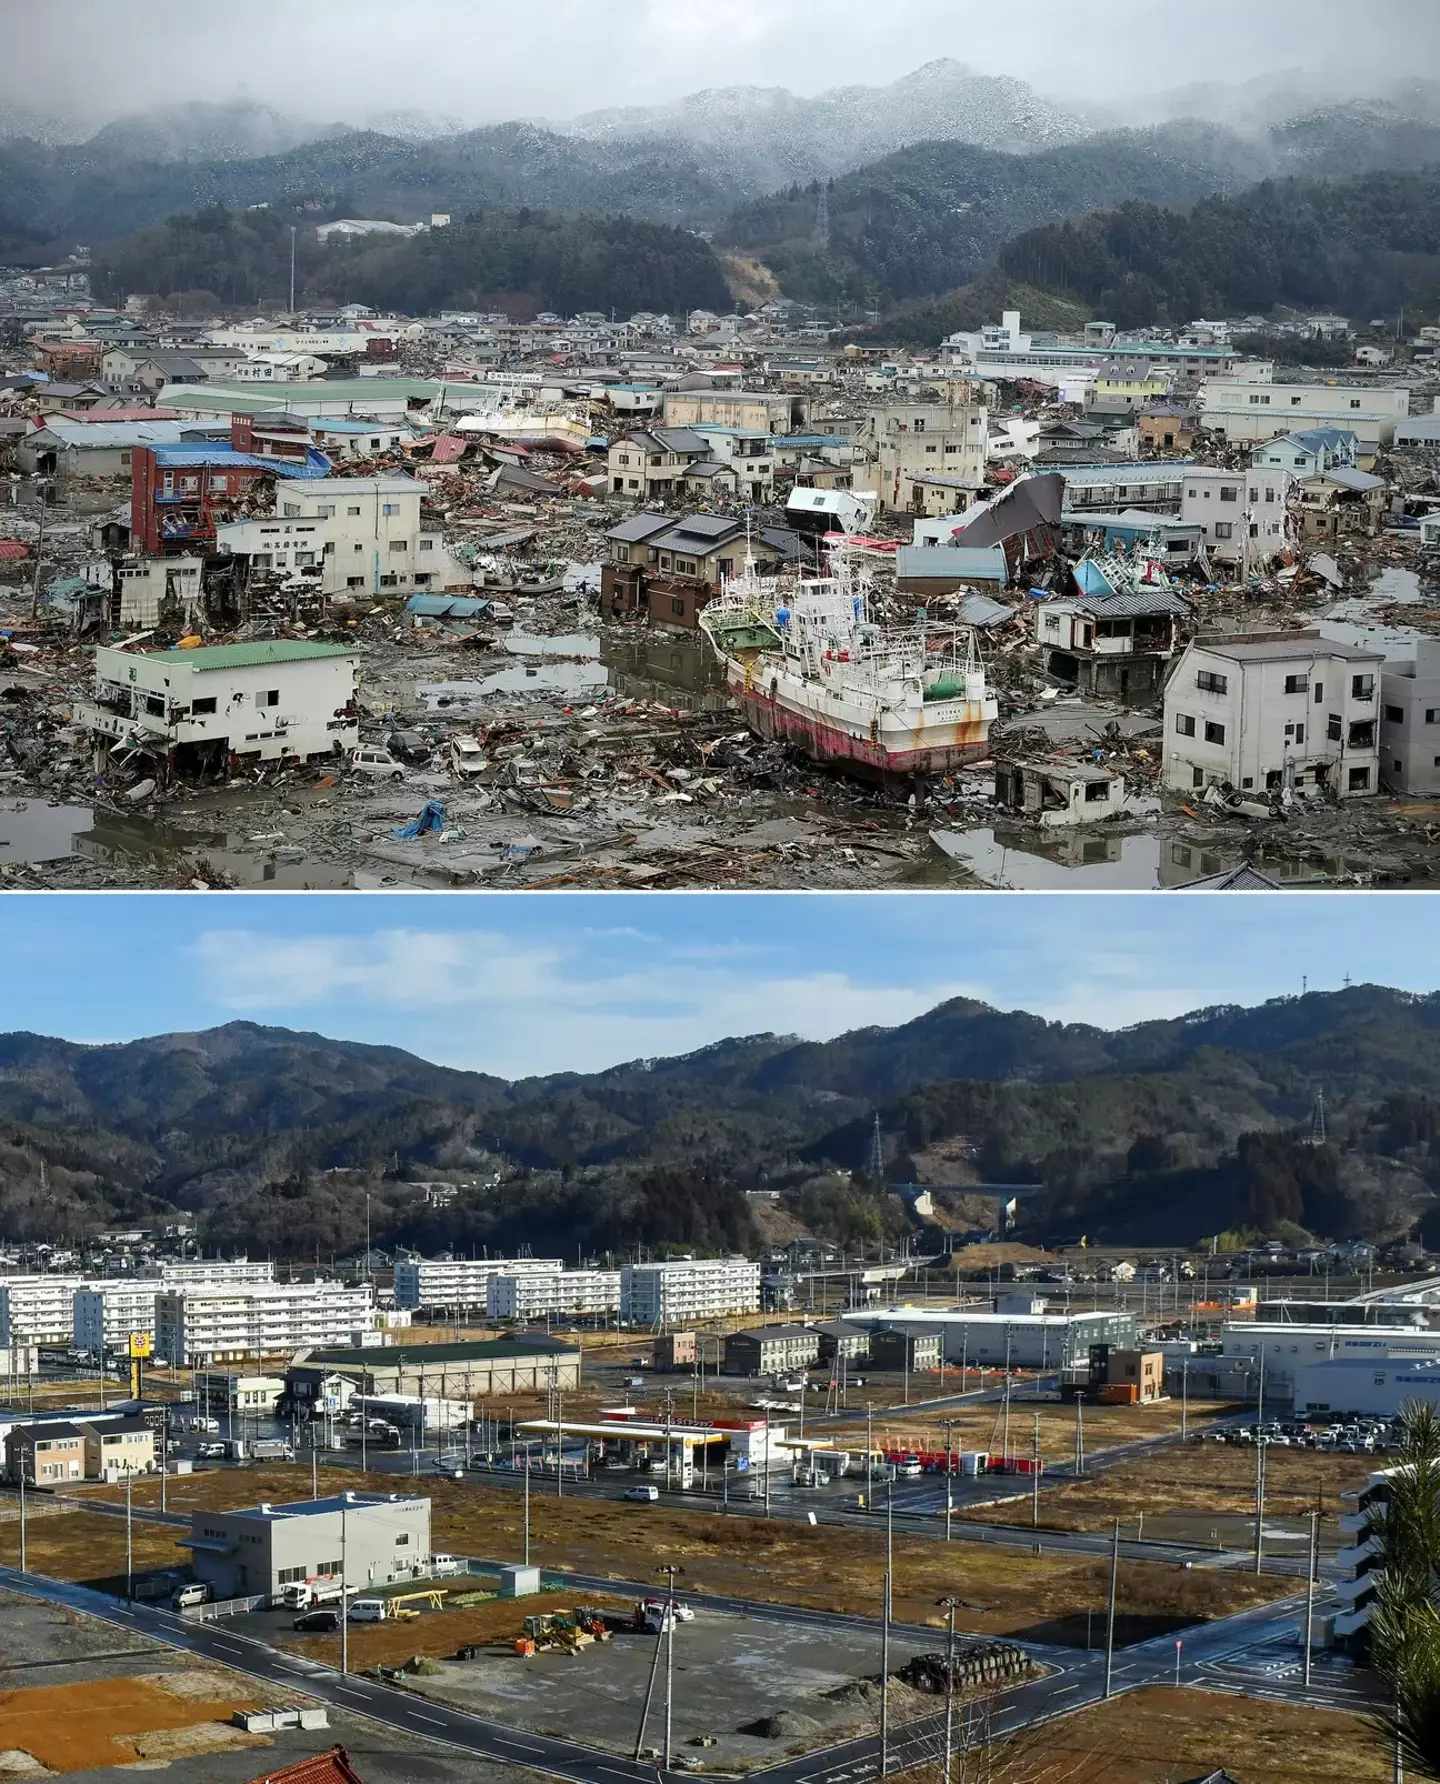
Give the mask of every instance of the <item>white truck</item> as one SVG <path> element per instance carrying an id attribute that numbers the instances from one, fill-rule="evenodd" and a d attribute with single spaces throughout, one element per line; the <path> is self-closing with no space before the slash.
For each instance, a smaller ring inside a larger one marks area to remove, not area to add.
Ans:
<path id="1" fill-rule="evenodd" d="M 302 1582 L 292 1582 L 283 1587 L 274 1602 L 279 1607 L 294 1611 L 301 1611 L 329 1604 L 338 1604 L 345 1598 L 346 1590 L 338 1575 L 321 1575 Z"/>

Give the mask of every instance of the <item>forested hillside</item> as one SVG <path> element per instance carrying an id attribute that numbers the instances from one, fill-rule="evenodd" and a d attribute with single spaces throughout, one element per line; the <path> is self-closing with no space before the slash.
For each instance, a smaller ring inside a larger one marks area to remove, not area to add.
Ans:
<path id="1" fill-rule="evenodd" d="M 432 1066 L 403 1053 L 244 1024 L 116 1046 L 86 1047 L 29 1035 L 0 1036 L 0 1237 L 61 1238 L 176 1206 L 200 1213 L 207 1242 L 302 1256 L 359 1242 L 367 1190 L 379 1242 L 619 1250 L 634 1244 L 735 1245 L 752 1234 L 746 1189 L 777 1186 L 800 1216 L 836 1233 L 875 1230 L 894 1210 L 863 1172 L 878 1104 L 891 1181 L 1043 1183 L 1048 1193 L 1030 1206 L 1038 1229 L 1192 1238 L 1222 1227 L 1300 1222 L 1334 1234 L 1402 1229 L 1427 1209 L 1440 1182 L 1440 1000 L 1360 987 L 1111 1032 L 956 1000 L 896 1030 L 864 1030 L 821 1044 L 764 1036 L 726 1042 L 686 1057 L 516 1083 Z M 1334 1166 L 1309 1164 L 1293 1146 L 1321 1089 L 1329 1110 Z M 431 1208 L 411 1183 L 439 1175 L 460 1189 L 452 1207 Z"/>
<path id="2" fill-rule="evenodd" d="M 1185 213 L 1136 202 L 1024 233 L 1001 250 L 998 265 L 1006 276 L 1082 301 L 1122 326 L 1184 323 L 1197 316 L 1268 313 L 1279 304 L 1330 309 L 1351 315 L 1392 314 L 1401 304 L 1440 300 L 1440 173 L 1439 169 L 1425 173 L 1373 174 L 1333 183 L 1293 180 L 1264 183 L 1238 197 L 1205 199 Z"/>
<path id="3" fill-rule="evenodd" d="M 525 209 L 474 213 L 445 228 L 410 238 L 370 236 L 319 242 L 311 219 L 300 216 L 296 247 L 298 302 L 317 304 L 356 301 L 413 315 L 450 307 L 574 313 L 579 310 L 680 312 L 694 307 L 729 308 L 730 297 L 718 260 L 709 245 L 689 231 L 627 218 L 581 217 Z M 109 245 L 97 255 L 93 280 L 101 300 L 119 304 L 131 293 L 154 294 L 183 308 L 255 307 L 269 300 L 287 301 L 290 265 L 290 226 L 298 214 L 268 210 L 235 213 L 216 208 L 170 220 Z"/>

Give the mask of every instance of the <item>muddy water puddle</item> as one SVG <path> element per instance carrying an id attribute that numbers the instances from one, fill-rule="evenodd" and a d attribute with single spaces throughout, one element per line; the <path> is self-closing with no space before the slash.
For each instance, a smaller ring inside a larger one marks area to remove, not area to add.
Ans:
<path id="1" fill-rule="evenodd" d="M 194 829 L 78 804 L 53 804 L 33 799 L 0 800 L 0 863 L 52 864 L 73 857 L 101 867 L 119 870 L 139 864 L 162 868 L 203 864 L 242 885 L 283 889 L 347 888 L 355 883 L 352 871 L 342 866 L 306 861 L 303 849 L 277 835 L 257 839 L 222 829 Z"/>
<path id="2" fill-rule="evenodd" d="M 1019 890 L 1147 890 L 1179 888 L 1238 866 L 1244 857 L 1236 850 L 1204 847 L 1175 838 L 1150 834 L 1100 835 L 1078 832 L 1041 839 L 1021 831 L 995 828 L 933 833 L 936 854 L 915 876 L 928 885 L 954 883 L 955 872 L 985 887 Z M 1371 870 L 1365 858 L 1341 856 L 1295 862 L 1265 860 L 1259 870 L 1282 885 L 1315 885 L 1344 881 Z"/>

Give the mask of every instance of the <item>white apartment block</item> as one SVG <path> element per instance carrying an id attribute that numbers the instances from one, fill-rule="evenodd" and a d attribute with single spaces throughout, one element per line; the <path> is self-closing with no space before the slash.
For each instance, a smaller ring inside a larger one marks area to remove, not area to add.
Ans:
<path id="1" fill-rule="evenodd" d="M 1182 792 L 1227 784 L 1243 794 L 1264 795 L 1289 788 L 1327 791 L 1341 798 L 1372 795 L 1379 789 L 1379 692 L 1383 655 L 1323 638 L 1317 630 L 1199 637 L 1189 645 L 1166 686 L 1164 708 L 1164 784 Z"/>
<path id="2" fill-rule="evenodd" d="M 1203 525 L 1206 550 L 1212 561 L 1237 565 L 1247 560 L 1253 571 L 1263 571 L 1289 544 L 1288 503 L 1293 480 L 1289 471 L 1273 467 L 1254 467 L 1244 473 L 1192 466 L 1184 471 L 1180 517 L 1181 525 Z"/>
<path id="3" fill-rule="evenodd" d="M 1355 432 L 1363 455 L 1372 456 L 1379 446 L 1393 445 L 1397 426 L 1409 417 L 1411 392 L 1408 388 L 1323 384 L 1279 384 L 1207 379 L 1199 398 L 1206 426 L 1236 443 L 1254 443 L 1326 425 Z"/>
<path id="4" fill-rule="evenodd" d="M 490 1259 L 417 1260 L 396 1262 L 394 1274 L 395 1301 L 398 1308 L 439 1307 L 485 1309 L 488 1305 L 488 1282 L 497 1274 L 515 1275 L 540 1273 L 554 1275 L 565 1273 L 563 1259 Z"/>
<path id="5" fill-rule="evenodd" d="M 677 1326 L 698 1320 L 759 1311 L 761 1266 L 740 1257 L 711 1260 L 678 1260 L 625 1266 L 621 1271 L 620 1316 L 628 1324 L 655 1327 Z"/>
<path id="6" fill-rule="evenodd" d="M 302 1349 L 355 1344 L 377 1329 L 373 1290 L 368 1284 L 352 1288 L 331 1280 L 300 1284 L 248 1284 L 232 1288 L 161 1288 L 155 1302 L 155 1356 L 174 1365 L 200 1365 L 293 1353 Z"/>
<path id="7" fill-rule="evenodd" d="M 196 1287 L 229 1287 L 245 1283 L 269 1283 L 274 1281 L 274 1261 L 193 1259 L 165 1261 L 147 1265 L 136 1273 L 138 1278 L 153 1278 L 175 1286 Z"/>
<path id="8" fill-rule="evenodd" d="M 470 583 L 470 574 L 449 553 L 440 532 L 423 527 L 420 508 L 431 487 L 408 477 L 394 475 L 369 478 L 328 478 L 316 481 L 313 488 L 292 480 L 277 492 L 275 513 L 217 527 L 217 550 L 249 558 L 251 570 L 292 574 L 319 568 L 321 592 L 327 595 L 416 591 Z"/>
<path id="9" fill-rule="evenodd" d="M 99 1285 L 87 1278 L 73 1275 L 47 1274 L 0 1278 L 0 1349 L 19 1344 L 73 1344 L 74 1340 L 75 1295 L 78 1290 Z"/>
<path id="10" fill-rule="evenodd" d="M 550 1273 L 535 1271 L 491 1275 L 487 1284 L 486 1310 L 488 1317 L 511 1320 L 531 1320 L 552 1316 L 579 1316 L 617 1312 L 621 1304 L 621 1272 L 591 1270 Z"/>
<path id="11" fill-rule="evenodd" d="M 129 1335 L 136 1332 L 154 1338 L 156 1297 L 162 1285 L 154 1279 L 147 1281 L 107 1282 L 77 1289 L 74 1294 L 74 1342 L 76 1346 L 95 1352 L 127 1349 Z"/>

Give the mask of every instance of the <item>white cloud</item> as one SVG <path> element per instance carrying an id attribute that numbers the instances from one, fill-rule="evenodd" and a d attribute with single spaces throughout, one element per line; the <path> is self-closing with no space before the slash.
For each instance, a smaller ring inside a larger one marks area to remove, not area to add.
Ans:
<path id="1" fill-rule="evenodd" d="M 683 1054 L 728 1037 L 773 1032 L 822 1041 L 856 1028 L 904 1024 L 952 996 L 985 996 L 983 986 L 927 980 L 921 985 L 867 985 L 841 970 L 788 973 L 741 967 L 720 949 L 714 959 L 696 959 L 642 936 L 645 964 L 599 968 L 578 952 L 517 942 L 505 934 L 394 929 L 364 937 L 314 936 L 284 942 L 243 931 L 208 931 L 191 947 L 208 997 L 224 1011 L 277 1019 L 320 1010 L 345 1012 L 349 1032 L 359 1010 L 392 1041 L 443 1063 L 515 1076 L 571 1070 L 594 1070 L 635 1058 Z"/>

